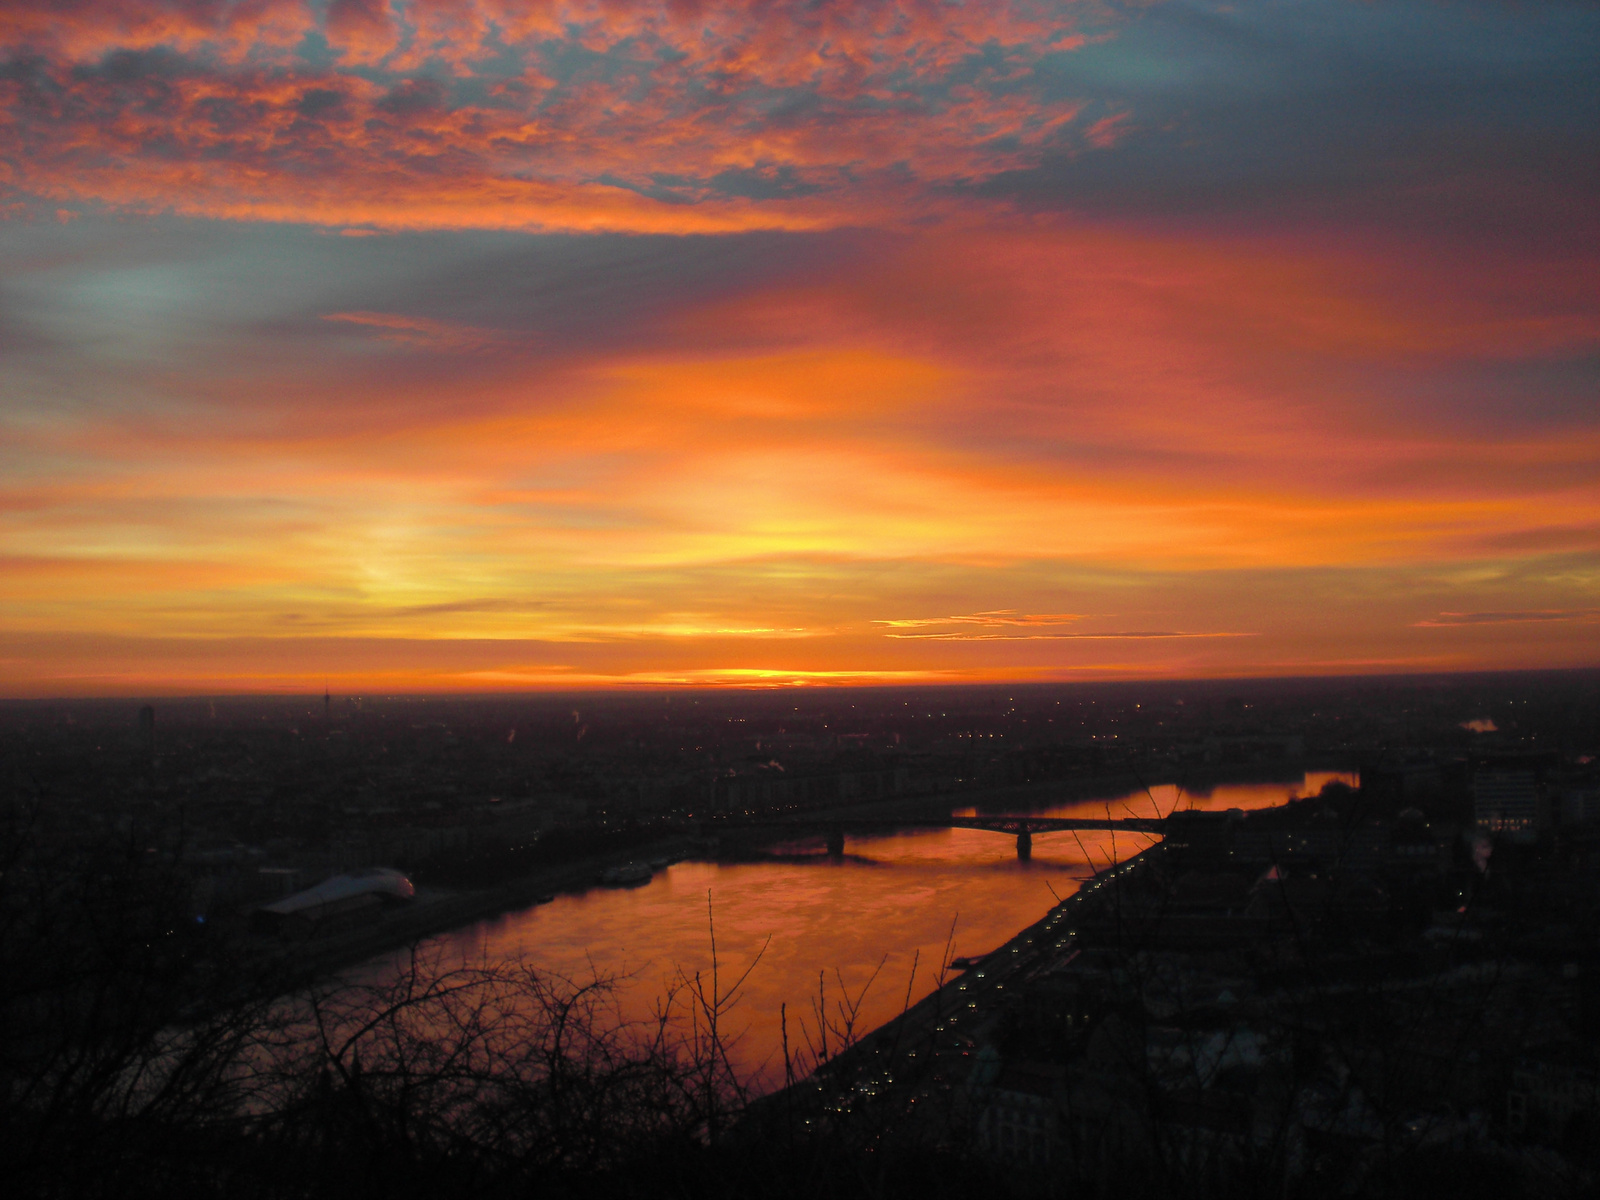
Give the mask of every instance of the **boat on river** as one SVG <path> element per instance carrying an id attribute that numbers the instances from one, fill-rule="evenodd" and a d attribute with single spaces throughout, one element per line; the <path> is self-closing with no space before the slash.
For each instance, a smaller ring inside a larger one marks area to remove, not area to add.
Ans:
<path id="1" fill-rule="evenodd" d="M 617 887 L 636 887 L 649 882 L 653 876 L 653 867 L 647 863 L 630 863 L 608 869 L 601 875 L 601 883 L 606 886 Z"/>

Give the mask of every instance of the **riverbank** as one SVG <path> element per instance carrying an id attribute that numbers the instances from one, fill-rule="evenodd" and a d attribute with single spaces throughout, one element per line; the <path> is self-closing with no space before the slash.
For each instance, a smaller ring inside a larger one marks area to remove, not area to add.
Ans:
<path id="1" fill-rule="evenodd" d="M 313 936 L 297 942 L 278 942 L 274 949 L 301 951 L 297 964 L 300 973 L 319 975 L 333 973 L 386 952 L 397 950 L 483 920 L 531 907 L 547 897 L 600 887 L 605 870 L 631 862 L 680 861 L 698 854 L 697 839 L 679 835 L 631 848 L 628 852 L 596 856 L 575 862 L 538 868 L 516 878 L 483 889 L 463 890 L 423 886 L 410 904 L 388 910 L 369 925 Z"/>
<path id="2" fill-rule="evenodd" d="M 744 825 L 738 819 L 713 820 L 646 843 L 566 862 L 535 867 L 481 888 L 452 888 L 421 882 L 415 903 L 385 913 L 370 924 L 276 946 L 295 955 L 297 973 L 330 974 L 375 956 L 506 914 L 531 908 L 547 897 L 580 893 L 599 886 L 605 870 L 632 861 L 714 859 L 718 863 L 793 862 L 818 856 L 789 849 L 792 845 L 820 839 L 828 821 L 945 819 L 955 810 L 1029 811 L 1105 798 L 1136 805 L 1145 790 L 1174 785 L 1123 771 L 1010 787 L 892 797 L 869 803 L 775 814 L 774 822 L 794 822 L 799 828 L 777 823 Z M 1305 778 L 1305 768 L 1275 764 L 1221 778 L 1218 772 L 1188 773 L 1176 785 L 1199 796 L 1226 784 L 1297 783 Z"/>
<path id="3" fill-rule="evenodd" d="M 772 826 L 741 827 L 714 821 L 701 826 L 711 837 L 683 832 L 621 851 L 531 869 L 512 878 L 480 889 L 460 889 L 422 884 L 412 904 L 389 910 L 368 925 L 326 933 L 274 947 L 298 951 L 297 974 L 325 975 L 480 921 L 534 906 L 541 898 L 599 887 L 605 870 L 631 862 L 668 860 L 762 861 L 765 847 L 797 840 L 796 832 Z M 798 820 L 825 822 L 832 819 L 948 817 L 953 795 L 967 802 L 979 795 L 987 802 L 1002 793 L 986 791 L 894 797 L 870 803 L 789 814 Z M 1118 786 L 1097 781 L 1084 786 Z"/>
<path id="4" fill-rule="evenodd" d="M 970 807 L 989 812 L 998 806 L 1013 805 L 1029 807 L 1105 798 L 1171 786 L 1183 794 L 1201 798 L 1209 796 L 1216 788 L 1233 784 L 1295 783 L 1312 774 L 1329 773 L 1355 774 L 1353 768 L 1341 762 L 1315 761 L 1193 766 L 1147 774 L 1129 768 L 1060 780 L 1027 783 L 941 794 L 954 807 Z"/>
<path id="5" fill-rule="evenodd" d="M 976 1033 L 997 1016 L 1008 988 L 1044 962 L 1071 954 L 1077 941 L 1077 925 L 1116 902 L 1117 888 L 1136 884 L 1141 874 L 1153 868 L 1165 853 L 1164 843 L 1159 843 L 1093 875 L 1082 887 L 991 951 L 944 963 L 940 986 L 895 1017 L 860 1036 L 792 1084 L 756 1101 L 750 1112 L 757 1125 L 772 1107 L 821 1103 L 824 1111 L 837 1112 L 855 1096 L 880 1097 L 888 1087 L 910 1088 L 920 1095 L 962 1084 L 973 1060 Z"/>

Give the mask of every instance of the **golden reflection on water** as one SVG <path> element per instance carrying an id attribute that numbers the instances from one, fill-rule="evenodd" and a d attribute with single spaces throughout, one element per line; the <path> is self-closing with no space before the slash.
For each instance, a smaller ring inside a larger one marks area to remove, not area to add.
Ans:
<path id="1" fill-rule="evenodd" d="M 811 852 L 791 860 L 742 864 L 683 862 L 657 872 L 651 884 L 633 889 L 596 889 L 444 934 L 435 945 L 463 960 L 523 958 L 536 967 L 582 981 L 597 973 L 627 977 L 619 995 L 623 1012 L 644 1020 L 678 973 L 709 972 L 713 922 L 722 985 L 725 990 L 759 954 L 728 1027 L 739 1036 L 731 1056 L 734 1066 L 764 1089 L 782 1080 L 780 1006 L 788 1004 L 790 1045 L 804 1046 L 799 1021 L 814 1035 L 819 992 L 832 1014 L 844 987 L 854 996 L 873 979 L 861 1007 L 857 1032 L 868 1032 L 935 988 L 953 925 L 952 955 L 974 955 L 991 950 L 1040 917 L 1088 874 L 1149 847 L 1153 836 L 1096 832 L 1034 834 L 1032 861 L 1018 861 L 1013 837 L 978 830 L 940 829 L 848 839 L 843 860 L 828 859 L 818 841 L 793 848 Z M 1153 816 L 1153 807 L 1258 808 L 1278 804 L 1291 794 L 1312 794 L 1330 779 L 1354 780 L 1342 773 L 1310 773 L 1300 783 L 1221 784 L 1205 795 L 1180 795 L 1169 785 L 1125 796 L 1029 810 L 1038 816 Z"/>

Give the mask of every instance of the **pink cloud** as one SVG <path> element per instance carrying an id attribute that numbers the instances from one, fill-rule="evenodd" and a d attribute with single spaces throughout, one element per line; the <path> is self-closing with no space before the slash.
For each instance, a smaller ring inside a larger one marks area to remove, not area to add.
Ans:
<path id="1" fill-rule="evenodd" d="M 400 31 L 391 16 L 389 0 L 330 0 L 326 10 L 324 26 L 330 45 L 343 54 L 349 63 L 371 64 L 381 60 L 399 45 Z"/>
<path id="2" fill-rule="evenodd" d="M 1131 130 L 1130 120 L 1131 114 L 1127 112 L 1119 112 L 1096 121 L 1084 133 L 1085 140 L 1096 149 L 1109 149 L 1124 139 Z"/>
<path id="3" fill-rule="evenodd" d="M 1031 165 L 1045 152 L 1090 144 L 1076 129 L 1081 103 L 1041 99 L 1027 82 L 1041 56 L 1080 44 L 1074 9 L 1021 0 L 993 3 L 708 3 L 470 0 L 331 0 L 319 25 L 310 7 L 273 0 L 235 5 L 21 0 L 0 17 L 0 48 L 30 65 L 0 84 L 0 156 L 29 163 L 25 189 L 56 201 L 92 200 L 136 210 L 389 228 L 450 227 L 703 230 L 761 227 L 802 228 L 909 217 L 924 185 L 973 182 Z M 754 181 L 784 177 L 794 190 L 757 202 L 715 182 L 742 175 Z M 315 65 L 297 53 L 303 38 L 320 30 L 336 54 L 335 66 Z M 99 69 L 109 54 L 176 53 L 157 65 L 126 58 L 115 73 Z M 969 78 L 966 66 L 982 56 L 1000 60 Z M 773 108 L 779 94 L 801 101 Z"/>
<path id="4" fill-rule="evenodd" d="M 462 351 L 481 349 L 503 339 L 496 332 L 439 320 L 396 314 L 357 311 L 326 314 L 324 320 L 368 328 L 385 340 L 407 345 L 437 350 Z"/>

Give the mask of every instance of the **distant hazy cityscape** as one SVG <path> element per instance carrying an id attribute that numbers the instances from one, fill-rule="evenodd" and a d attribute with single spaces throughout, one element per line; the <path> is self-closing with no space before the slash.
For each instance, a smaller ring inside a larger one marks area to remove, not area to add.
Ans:
<path id="1" fill-rule="evenodd" d="M 12 803 L 39 803 L 41 818 L 77 832 L 182 827 L 188 861 L 214 881 L 203 906 L 225 910 L 319 873 L 379 863 L 401 865 L 425 878 L 432 861 L 529 846 L 558 829 L 606 844 L 648 830 L 653 836 L 735 816 L 829 808 L 896 798 L 1003 794 L 1023 804 L 1060 795 L 1051 785 L 1103 780 L 1198 785 L 1221 779 L 1278 778 L 1308 766 L 1359 771 L 1364 791 L 1403 797 L 1434 819 L 1529 839 L 1593 827 L 1600 776 L 1600 684 L 1591 672 L 1470 677 L 1159 683 L 904 690 L 696 691 L 452 697 L 304 696 L 14 702 L 0 705 L 0 734 Z"/>

